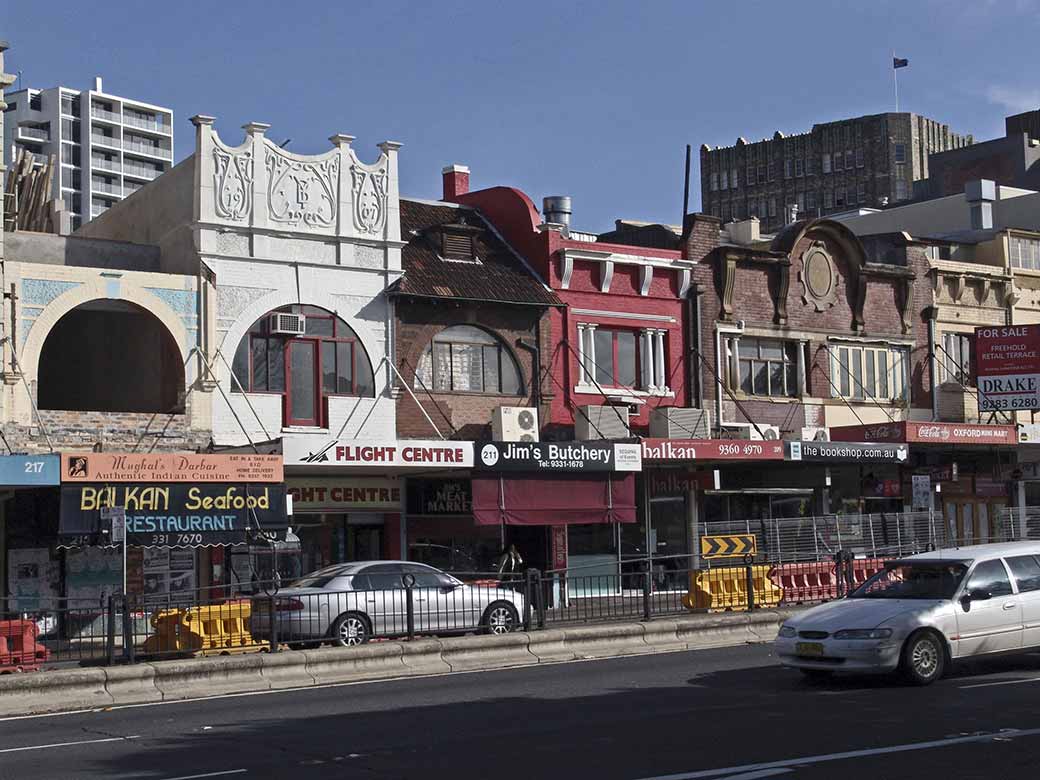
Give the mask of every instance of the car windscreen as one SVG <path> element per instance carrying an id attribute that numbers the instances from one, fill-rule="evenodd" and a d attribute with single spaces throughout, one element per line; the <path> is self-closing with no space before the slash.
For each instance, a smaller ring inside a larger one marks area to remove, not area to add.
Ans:
<path id="1" fill-rule="evenodd" d="M 881 599 L 918 599 L 931 600 L 952 598 L 964 577 L 968 566 L 958 562 L 923 561 L 921 562 L 899 562 L 889 565 L 850 594 L 848 598 Z"/>

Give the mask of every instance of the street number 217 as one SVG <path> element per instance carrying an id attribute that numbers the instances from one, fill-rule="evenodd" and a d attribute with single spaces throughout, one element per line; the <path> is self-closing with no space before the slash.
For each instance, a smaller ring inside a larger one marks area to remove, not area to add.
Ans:
<path id="1" fill-rule="evenodd" d="M 25 469 L 24 473 L 43 473 L 45 463 L 42 461 L 30 461 L 25 463 Z"/>

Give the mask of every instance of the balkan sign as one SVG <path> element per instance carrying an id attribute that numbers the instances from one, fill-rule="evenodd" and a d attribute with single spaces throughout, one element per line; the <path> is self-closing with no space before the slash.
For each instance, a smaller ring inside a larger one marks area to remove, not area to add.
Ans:
<path id="1" fill-rule="evenodd" d="M 700 536 L 701 557 L 706 558 L 740 557 L 746 555 L 754 555 L 757 551 L 755 534 L 743 534 L 739 535 L 724 535 Z"/>
<path id="2" fill-rule="evenodd" d="M 37 455 L 33 456 L 19 455 L 0 456 L 0 485 L 7 487 L 20 487 L 53 486 L 60 484 L 60 459 L 58 455 Z"/>
<path id="3" fill-rule="evenodd" d="M 905 462 L 908 456 L 908 449 L 905 444 L 797 441 L 785 442 L 787 460 L 793 461 L 816 462 Z"/>
<path id="4" fill-rule="evenodd" d="M 1014 425 L 992 425 L 957 423 L 917 422 L 902 421 L 881 424 L 831 427 L 830 432 L 832 440 L 851 442 L 892 442 L 936 444 L 1015 445 L 1017 441 L 1017 431 Z"/>
<path id="5" fill-rule="evenodd" d="M 316 442 L 312 437 L 288 436 L 283 439 L 283 456 L 286 465 L 316 467 L 352 467 L 361 469 L 412 468 L 471 468 L 473 464 L 473 442 L 458 441 L 387 440 L 370 442 L 354 440 Z"/>
<path id="6" fill-rule="evenodd" d="M 284 539 L 287 524 L 285 490 L 283 485 L 144 483 L 66 485 L 62 487 L 59 530 L 63 545 L 108 544 L 100 532 L 106 527 L 100 516 L 104 508 L 125 507 L 127 541 L 129 545 L 152 547 L 192 547 L 225 544 L 243 544 L 252 539 Z"/>
<path id="7" fill-rule="evenodd" d="M 302 477 L 287 479 L 287 491 L 292 496 L 294 513 L 323 512 L 376 511 L 398 512 L 401 508 L 402 485 L 398 480 L 373 477 L 344 478 L 326 477 Z"/>
<path id="8" fill-rule="evenodd" d="M 147 454 L 125 453 L 66 453 L 61 456 L 61 473 L 63 482 L 224 482 L 228 483 L 257 482 L 277 483 L 283 481 L 282 457 L 275 455 L 235 454 Z"/>
<path id="9" fill-rule="evenodd" d="M 976 327 L 975 332 L 975 365 L 980 411 L 1040 410 L 1040 325 L 1016 325 L 1001 327 Z"/>
<path id="10" fill-rule="evenodd" d="M 784 460 L 784 443 L 778 440 L 762 441 L 715 439 L 693 440 L 661 439 L 643 439 L 642 444 L 642 456 L 644 460 L 659 462 L 705 460 Z"/>
<path id="11" fill-rule="evenodd" d="M 577 441 L 560 443 L 526 442 L 496 442 L 479 445 L 479 456 L 474 468 L 501 471 L 574 471 L 585 472 L 640 471 L 642 464 L 640 444 Z"/>

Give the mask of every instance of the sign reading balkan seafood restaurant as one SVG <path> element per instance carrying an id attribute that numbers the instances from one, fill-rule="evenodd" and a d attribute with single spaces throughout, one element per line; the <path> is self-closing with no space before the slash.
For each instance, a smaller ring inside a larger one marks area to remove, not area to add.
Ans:
<path id="1" fill-rule="evenodd" d="M 106 524 L 101 518 L 103 508 L 125 507 L 127 541 L 130 546 L 191 547 L 219 544 L 242 544 L 251 539 L 283 539 L 287 523 L 285 489 L 283 485 L 151 483 L 141 483 L 66 485 L 62 487 L 60 515 L 60 533 L 63 544 L 108 544 L 105 534 Z"/>
<path id="2" fill-rule="evenodd" d="M 779 440 L 753 440 L 705 439 L 701 440 L 661 439 L 643 439 L 642 444 L 642 457 L 644 461 L 663 462 L 673 462 L 703 460 L 784 460 L 784 442 Z"/>
<path id="3" fill-rule="evenodd" d="M 285 464 L 293 466 L 324 467 L 350 467 L 378 469 L 393 468 L 469 468 L 473 466 L 473 443 L 465 441 L 433 441 L 411 440 L 362 441 L 352 440 L 315 442 L 313 438 L 297 436 L 283 438 L 283 453 Z"/>
<path id="4" fill-rule="evenodd" d="M 547 471 L 640 471 L 642 464 L 640 445 L 633 443 L 621 443 L 576 441 L 558 443 L 536 442 L 495 442 L 479 445 L 479 456 L 474 468 L 499 471 L 526 471 L 530 472 Z"/>
<path id="5" fill-rule="evenodd" d="M 126 453 L 64 453 L 62 457 L 62 482 L 260 482 L 277 483 L 283 481 L 282 457 L 275 455 L 237 454 L 148 454 Z"/>

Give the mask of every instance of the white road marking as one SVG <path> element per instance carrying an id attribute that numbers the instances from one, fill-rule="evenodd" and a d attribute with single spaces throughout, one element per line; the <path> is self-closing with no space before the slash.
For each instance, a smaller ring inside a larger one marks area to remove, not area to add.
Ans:
<path id="1" fill-rule="evenodd" d="M 990 687 L 1023 684 L 1040 682 L 1040 678 L 1029 678 L 1025 679 L 1003 680 L 994 682 L 974 684 L 972 685 L 958 686 L 959 689 L 963 690 Z"/>
<path id="2" fill-rule="evenodd" d="M 760 780 L 763 778 L 773 777 L 782 774 L 787 774 L 793 770 L 786 768 L 778 768 L 776 769 L 768 769 L 747 773 L 743 773 L 739 775 L 734 775 L 724 778 L 724 780 Z"/>
<path id="3" fill-rule="evenodd" d="M 849 751 L 723 768 L 641 778 L 641 780 L 697 780 L 701 778 L 726 778 L 732 780 L 732 776 L 747 777 L 736 773 L 749 773 L 754 771 L 786 768 L 881 755 L 946 747 L 954 745 L 1040 735 L 1040 728 L 1026 730 L 1008 729 L 984 734 L 875 748 Z"/>
<path id="4" fill-rule="evenodd" d="M 195 774 L 188 776 L 180 776 L 172 778 L 167 778 L 164 780 L 196 780 L 200 778 L 206 778 L 223 776 L 247 773 L 247 769 L 243 768 L 239 769 L 200 774 Z"/>
<path id="5" fill-rule="evenodd" d="M 20 752 L 62 747 L 91 744 L 118 742 L 137 739 L 139 735 L 130 735 L 132 736 L 106 738 L 39 745 L 8 748 L 0 749 L 0 754 L 7 753 Z"/>

